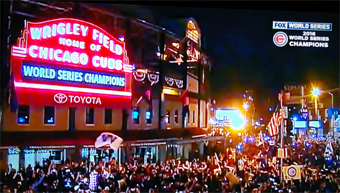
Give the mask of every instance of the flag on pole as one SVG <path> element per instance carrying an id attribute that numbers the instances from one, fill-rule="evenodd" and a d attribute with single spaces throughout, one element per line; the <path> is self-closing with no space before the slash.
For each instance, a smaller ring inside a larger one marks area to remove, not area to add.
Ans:
<path id="1" fill-rule="evenodd" d="M 333 154 L 333 150 L 331 142 L 329 141 L 327 145 L 326 146 L 324 154 L 325 159 L 326 157 L 330 157 L 333 156 L 334 152 Z"/>
<path id="2" fill-rule="evenodd" d="M 188 117 L 189 115 L 189 94 L 188 96 L 189 92 L 187 88 L 185 91 L 183 91 L 180 97 L 181 100 L 183 105 L 182 114 L 184 118 L 188 113 Z"/>
<path id="3" fill-rule="evenodd" d="M 274 136 L 278 135 L 279 128 L 280 122 L 281 122 L 283 118 L 281 109 L 280 111 L 278 111 L 274 112 L 273 116 L 272 116 L 268 125 L 267 128 L 269 136 Z"/>
<path id="4" fill-rule="evenodd" d="M 181 100 L 184 106 L 189 105 L 189 95 L 188 97 L 189 92 L 187 88 L 185 91 L 183 91 L 180 97 L 181 97 Z"/>
<path id="5" fill-rule="evenodd" d="M 280 111 L 281 117 L 281 121 L 283 118 L 287 119 L 288 117 L 288 112 L 287 114 L 288 108 L 287 106 L 282 106 L 284 107 L 281 107 Z"/>
<path id="6" fill-rule="evenodd" d="M 144 98 L 144 101 L 146 101 L 148 105 L 148 108 L 151 109 L 152 109 L 152 97 L 151 88 L 146 88 L 148 87 L 144 86 L 145 88 L 143 90 L 143 94 L 141 95 L 140 96 L 135 103 L 133 107 L 134 108 L 138 106 Z"/>
<path id="7" fill-rule="evenodd" d="M 95 148 L 105 147 L 109 146 L 112 149 L 116 151 L 119 147 L 123 141 L 124 140 L 120 137 L 114 134 L 108 132 L 104 132 L 98 137 L 97 138 L 95 142 Z"/>
<path id="8" fill-rule="evenodd" d="M 152 107 L 152 98 L 151 89 L 150 88 L 146 90 L 144 94 L 144 100 L 147 102 L 148 106 L 148 107 L 151 111 Z"/>

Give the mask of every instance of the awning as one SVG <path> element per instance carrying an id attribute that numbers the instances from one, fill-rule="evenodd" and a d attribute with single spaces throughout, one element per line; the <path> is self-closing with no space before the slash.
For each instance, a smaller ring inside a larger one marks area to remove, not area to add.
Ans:
<path id="1" fill-rule="evenodd" d="M 118 131 L 76 131 L 72 132 L 68 131 L 60 131 L 24 132 L 1 132 L 1 146 L 34 146 L 65 145 L 90 145 L 94 144 L 97 137 L 103 132 L 110 132 L 117 135 L 121 137 L 126 141 L 148 140 L 155 139 L 167 139 L 171 138 L 184 139 L 191 139 L 192 136 L 205 134 L 207 132 L 199 128 L 188 128 L 184 129 L 180 129 L 160 130 L 156 129 L 144 130 L 130 130 L 123 132 L 122 130 Z"/>

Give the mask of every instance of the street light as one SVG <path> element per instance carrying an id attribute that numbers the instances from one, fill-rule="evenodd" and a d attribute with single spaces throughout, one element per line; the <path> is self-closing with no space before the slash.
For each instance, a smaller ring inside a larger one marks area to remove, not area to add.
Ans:
<path id="1" fill-rule="evenodd" d="M 318 88 L 313 88 L 313 90 L 311 92 L 314 97 L 315 103 L 315 113 L 317 117 L 318 120 L 319 118 L 318 111 L 317 107 L 318 109 L 317 103 L 317 99 L 320 94 L 321 94 L 321 90 Z"/>
<path id="2" fill-rule="evenodd" d="M 327 93 L 330 94 L 332 99 L 332 103 L 331 104 L 332 110 L 333 108 L 333 94 L 330 92 Z"/>
<path id="3" fill-rule="evenodd" d="M 313 88 L 312 93 L 312 94 L 315 98 L 315 102 L 316 114 L 317 112 L 317 97 L 326 91 L 323 91 L 318 88 Z M 331 123 L 331 128 L 333 135 L 334 133 L 333 125 L 334 123 L 334 116 L 332 112 Z M 330 92 L 326 92 L 331 95 L 331 101 L 332 99 L 331 103 L 332 111 L 334 106 L 333 103 L 333 94 Z"/>
<path id="4" fill-rule="evenodd" d="M 331 102 L 331 106 L 332 108 L 331 121 L 331 130 L 334 138 L 334 120 L 335 116 L 333 112 L 333 94 L 330 92 L 327 93 L 331 95 L 332 104 Z"/>

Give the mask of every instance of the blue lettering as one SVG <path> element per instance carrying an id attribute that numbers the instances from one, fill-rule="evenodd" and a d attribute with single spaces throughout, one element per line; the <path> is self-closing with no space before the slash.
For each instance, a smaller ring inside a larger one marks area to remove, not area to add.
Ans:
<path id="1" fill-rule="evenodd" d="M 286 27 L 286 23 L 275 23 L 275 26 L 278 27 Z"/>
<path id="2" fill-rule="evenodd" d="M 39 68 L 37 67 L 33 67 L 33 76 L 35 77 L 39 77 Z"/>
<path id="3" fill-rule="evenodd" d="M 123 87 L 124 85 L 125 87 L 125 78 L 123 77 L 119 78 L 121 79 L 121 84 L 119 85 Z"/>
<path id="4" fill-rule="evenodd" d="M 111 77 L 111 83 L 109 84 L 113 85 L 117 85 L 117 80 L 116 79 L 118 78 L 114 77 Z"/>
<path id="5" fill-rule="evenodd" d="M 67 77 L 66 81 L 67 81 L 71 80 L 72 82 L 72 76 L 71 78 L 72 73 L 70 71 L 66 71 Z"/>
<path id="6" fill-rule="evenodd" d="M 87 73 L 85 73 L 84 78 L 85 82 L 87 83 L 91 82 L 89 80 L 89 74 Z"/>
<path id="7" fill-rule="evenodd" d="M 66 80 L 67 76 L 67 71 L 63 70 L 62 75 L 62 79 L 65 80 Z"/>
<path id="8" fill-rule="evenodd" d="M 93 83 L 94 76 L 92 75 L 94 74 L 89 74 L 89 83 Z"/>
<path id="9" fill-rule="evenodd" d="M 38 39 L 38 41 L 41 37 L 42 28 L 30 28 L 30 31 L 31 37 L 33 40 Z"/>
<path id="10" fill-rule="evenodd" d="M 58 80 L 62 80 L 62 74 L 63 70 L 58 70 Z"/>
<path id="11" fill-rule="evenodd" d="M 92 82 L 94 84 L 98 83 L 98 74 L 96 74 L 95 73 L 94 78 Z"/>
<path id="12" fill-rule="evenodd" d="M 82 82 L 83 80 L 82 74 L 84 73 L 81 72 L 76 72 L 76 76 L 75 80 L 79 82 Z"/>
<path id="13" fill-rule="evenodd" d="M 31 77 L 32 75 L 33 67 L 31 66 L 24 66 L 26 65 L 23 66 L 24 76 L 28 76 Z"/>
<path id="14" fill-rule="evenodd" d="M 33 66 L 23 65 L 23 76 L 26 77 L 42 78 L 47 79 L 54 79 L 55 77 L 55 71 L 54 69 L 39 67 Z"/>
<path id="15" fill-rule="evenodd" d="M 45 77 L 45 69 L 41 68 L 40 69 L 40 76 L 38 77 Z"/>
<path id="16" fill-rule="evenodd" d="M 103 84 L 106 85 L 105 81 L 105 77 L 107 76 L 102 75 L 98 75 L 98 80 L 99 78 L 98 82 L 99 84 Z"/>
<path id="17" fill-rule="evenodd" d="M 53 69 L 49 69 L 49 73 L 50 71 L 49 76 L 50 79 L 54 79 L 56 75 L 55 70 Z"/>

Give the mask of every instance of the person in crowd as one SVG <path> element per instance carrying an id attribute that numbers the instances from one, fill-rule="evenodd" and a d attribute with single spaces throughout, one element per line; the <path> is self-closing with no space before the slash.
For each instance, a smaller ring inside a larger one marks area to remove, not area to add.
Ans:
<path id="1" fill-rule="evenodd" d="M 163 162 L 153 163 L 144 163 L 139 159 L 130 159 L 121 165 L 117 164 L 116 160 L 112 158 L 108 162 L 100 161 L 96 164 L 87 160 L 75 162 L 70 159 L 59 165 L 49 160 L 45 160 L 49 167 L 41 167 L 39 162 L 34 166 L 29 165 L 26 170 L 20 169 L 16 172 L 10 164 L 7 169 L 2 175 L 1 181 L 4 191 L 17 192 L 102 192 L 127 192 L 131 193 L 148 192 L 181 192 L 185 193 L 222 192 L 250 192 L 285 192 L 289 193 L 300 192 L 339 192 L 340 186 L 339 152 L 335 151 L 326 158 L 324 154 L 326 145 L 320 142 L 312 142 L 307 148 L 302 141 L 294 145 L 286 145 L 291 150 L 287 158 L 283 159 L 283 166 L 300 165 L 301 176 L 299 180 L 291 180 L 281 179 L 280 159 L 276 159 L 276 155 L 271 152 L 271 148 L 266 143 L 259 146 L 255 144 L 244 144 L 246 151 L 227 149 L 223 152 L 214 152 L 204 158 L 185 160 L 168 159 Z M 333 142 L 333 150 L 339 149 L 339 143 Z"/>
<path id="2" fill-rule="evenodd" d="M 14 187 L 14 193 L 21 192 L 23 192 L 23 183 L 24 179 L 22 171 L 18 170 L 20 171 L 16 171 L 13 177 L 12 184 L 13 189 Z"/>
<path id="3" fill-rule="evenodd" d="M 98 189 L 99 179 L 98 181 L 99 176 L 98 171 L 97 173 L 98 168 L 96 168 L 93 166 L 92 165 L 89 176 L 90 181 L 89 182 L 89 189 L 93 192 L 97 192 L 98 190 Z"/>

